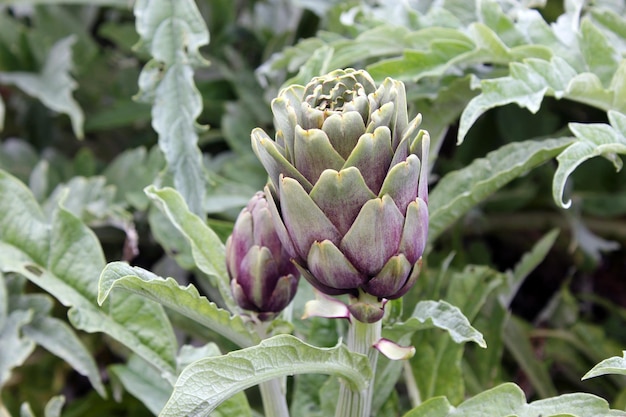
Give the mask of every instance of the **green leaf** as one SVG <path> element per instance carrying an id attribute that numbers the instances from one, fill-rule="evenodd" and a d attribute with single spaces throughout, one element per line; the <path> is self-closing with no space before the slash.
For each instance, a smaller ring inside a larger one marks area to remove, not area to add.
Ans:
<path id="1" fill-rule="evenodd" d="M 72 92 L 77 86 L 76 82 L 71 78 L 69 73 L 72 65 L 72 46 L 77 38 L 72 35 L 58 41 L 52 48 L 49 53 L 41 73 L 11 72 L 0 73 L 0 83 L 15 85 L 23 91 L 32 96 L 41 100 L 43 104 L 55 111 L 66 114 L 70 117 L 75 135 L 79 138 L 83 139 L 83 132 L 84 114 L 78 103 L 72 98 Z"/>
<path id="2" fill-rule="evenodd" d="M 0 95 L 0 133 L 4 128 L 4 124 L 6 108 L 5 107 L 4 101 Z"/>
<path id="3" fill-rule="evenodd" d="M 480 332 L 473 328 L 468 320 L 458 307 L 452 305 L 445 301 L 438 301 L 426 300 L 418 303 L 415 308 L 411 316 L 407 321 L 395 324 L 385 330 L 385 334 L 395 338 L 405 338 L 417 331 L 434 328 L 438 328 L 447 331 L 454 342 L 457 343 L 473 342 L 484 348 L 487 346 Z"/>
<path id="4" fill-rule="evenodd" d="M 500 297 L 503 306 L 508 308 L 513 299 L 526 277 L 543 261 L 554 244 L 559 234 L 559 229 L 553 229 L 542 237 L 533 247 L 529 252 L 525 253 L 518 263 L 517 263 L 512 271 L 507 275 L 507 286 L 506 291 Z"/>
<path id="5" fill-rule="evenodd" d="M 585 124 L 571 122 L 568 126 L 578 140 L 566 148 L 557 158 L 558 166 L 553 179 L 552 192 L 555 203 L 567 209 L 571 204 L 571 199 L 564 203 L 563 198 L 567 180 L 573 171 L 586 160 L 598 156 L 602 156 L 610 160 L 618 171 L 622 168 L 622 160 L 616 155 L 626 153 L 626 115 L 615 111 L 608 111 L 609 124 L 597 123 Z"/>
<path id="6" fill-rule="evenodd" d="M 9 311 L 9 307 L 8 304 L 9 300 L 8 296 L 7 287 L 3 273 L 2 273 L 0 269 L 0 329 L 3 329 L 5 325 Z"/>
<path id="7" fill-rule="evenodd" d="M 29 4 L 38 5 L 46 5 L 63 3 L 64 4 L 91 5 L 106 6 L 110 6 L 128 9 L 129 5 L 127 0 L 59 0 L 29 0 Z M 22 0 L 0 0 L 0 5 L 22 4 Z"/>
<path id="8" fill-rule="evenodd" d="M 31 311 L 17 310 L 8 315 L 3 326 L 0 330 L 0 388 L 8 381 L 11 375 L 11 370 L 15 367 L 22 365 L 34 350 L 36 344 L 31 340 L 21 336 L 21 332 L 24 326 L 29 323 L 33 315 Z"/>
<path id="9" fill-rule="evenodd" d="M 232 315 L 225 310 L 221 309 L 198 293 L 197 289 L 191 285 L 184 287 L 180 286 L 173 278 L 164 279 L 141 268 L 133 267 L 121 262 L 115 262 L 107 265 L 100 277 L 98 302 L 103 303 L 113 289 L 118 287 L 146 297 L 184 315 L 189 318 L 225 337 L 242 347 L 249 347 L 259 342 L 258 336 L 249 330 L 239 315 Z"/>
<path id="10" fill-rule="evenodd" d="M 284 86 L 295 84 L 305 85 L 313 78 L 327 73 L 333 68 L 329 65 L 334 52 L 333 48 L 327 45 L 324 45 L 317 49 L 316 49 L 304 65 L 300 67 L 297 75 L 288 80 L 284 84 Z"/>
<path id="11" fill-rule="evenodd" d="M 62 408 L 65 402 L 65 396 L 55 396 L 48 401 L 44 410 L 44 417 L 60 417 Z"/>
<path id="12" fill-rule="evenodd" d="M 508 350 L 512 355 L 539 394 L 545 398 L 555 396 L 557 391 L 553 383 L 547 368 L 547 364 L 536 357 L 535 352 L 531 344 L 529 332 L 523 325 L 520 319 L 511 316 L 504 326 L 503 339 Z"/>
<path id="13" fill-rule="evenodd" d="M 105 264 L 103 253 L 95 234 L 73 215 L 61 207 L 54 212 L 50 220 L 45 217 L 28 189 L 16 179 L 0 170 L 0 211 L 4 216 L 0 218 L 0 270 L 20 274 L 49 293 L 69 309 L 68 316 L 74 327 L 90 332 L 105 332 L 143 357 L 167 375 L 175 375 L 175 355 L 177 343 L 170 324 L 161 306 L 142 297 L 126 293 L 117 293 L 105 307 L 109 309 L 108 314 L 97 305 L 98 277 Z"/>
<path id="14" fill-rule="evenodd" d="M 65 396 L 55 396 L 50 399 L 47 403 L 44 409 L 44 417 L 61 417 L 61 411 L 63 406 L 65 402 Z M 20 417 L 36 417 L 32 410 L 29 403 L 23 403 L 20 409 Z"/>
<path id="15" fill-rule="evenodd" d="M 626 59 L 619 66 L 611 67 L 610 88 L 607 82 L 605 87 L 598 75 L 592 72 L 579 73 L 561 57 L 555 56 L 549 61 L 528 58 L 521 63 L 514 62 L 509 65 L 510 74 L 505 77 L 482 80 L 480 84 L 481 94 L 470 101 L 461 117 L 458 134 L 458 144 L 462 143 L 467 133 L 476 120 L 489 109 L 514 103 L 534 113 L 538 111 L 544 96 L 552 96 L 558 99 L 564 98 L 593 106 L 605 110 L 611 110 L 626 111 L 626 105 L 622 99 L 626 81 Z"/>
<path id="16" fill-rule="evenodd" d="M 590 19 L 585 17 L 582 21 L 580 29 L 580 36 L 579 43 L 583 58 L 587 67 L 588 71 L 596 75 L 605 86 L 609 85 L 621 59 L 621 55 L 613 46 L 609 40 L 604 34 Z"/>
<path id="17" fill-rule="evenodd" d="M 624 416 L 624 411 L 610 410 L 607 402 L 603 399 L 594 395 L 584 393 L 566 394 L 551 398 L 527 403 L 524 393 L 516 384 L 506 383 L 486 391 L 467 400 L 456 408 L 450 405 L 445 398 L 441 397 L 429 400 L 407 413 L 404 417 L 509 417 L 513 416 L 520 417 L 597 417 Z"/>
<path id="18" fill-rule="evenodd" d="M 145 211 L 149 204 L 149 200 L 143 191 L 145 187 L 149 185 L 153 182 L 165 165 L 163 156 L 159 148 L 155 146 L 148 151 L 143 147 L 127 150 L 117 156 L 107 167 L 103 173 L 107 180 L 107 183 L 115 186 L 115 201 L 127 202 L 138 210 Z"/>
<path id="19" fill-rule="evenodd" d="M 86 223 L 100 222 L 114 218 L 121 221 L 120 217 L 130 218 L 130 214 L 124 212 L 123 208 L 114 202 L 115 188 L 106 184 L 106 178 L 99 176 L 87 177 L 77 177 L 72 178 L 67 182 L 56 187 L 43 206 L 45 213 L 53 213 L 60 204 L 68 211 Z"/>
<path id="20" fill-rule="evenodd" d="M 61 358 L 75 369 L 78 373 L 87 377 L 94 388 L 103 398 L 106 398 L 106 391 L 101 381 L 100 372 L 96 363 L 91 354 L 69 326 L 65 322 L 53 317 L 41 317 L 23 328 L 24 335 L 55 355 Z"/>
<path id="21" fill-rule="evenodd" d="M 126 364 L 120 364 L 112 365 L 107 368 L 109 373 L 115 382 L 120 382 L 127 391 L 142 402 L 154 415 L 158 415 L 166 403 L 173 390 L 172 384 L 162 377 L 159 371 L 137 355 L 131 355 Z"/>
<path id="22" fill-rule="evenodd" d="M 218 288 L 222 297 L 228 308 L 232 311 L 237 310 L 230 291 L 230 280 L 226 268 L 224 245 L 215 232 L 200 218 L 189 210 L 180 194 L 172 188 L 157 189 L 151 186 L 146 189 L 146 194 L 153 200 L 158 203 L 158 207 L 163 211 L 180 232 L 185 235 L 192 247 L 193 257 L 199 269 L 213 278 L 212 284 Z"/>
<path id="23" fill-rule="evenodd" d="M 139 77 L 140 91 L 137 96 L 139 100 L 152 103 L 152 125 L 159 137 L 159 145 L 173 174 L 175 186 L 181 192 L 192 211 L 201 216 L 204 212 L 203 204 L 206 191 L 206 181 L 201 152 L 197 145 L 198 139 L 196 121 L 202 110 L 202 98 L 193 80 L 193 68 L 209 65 L 199 52 L 199 48 L 209 43 L 209 33 L 194 0 L 181 0 L 174 2 L 170 0 L 138 0 L 135 4 L 136 29 L 142 39 L 136 47 L 149 52 L 153 59 L 146 64 Z"/>
<path id="24" fill-rule="evenodd" d="M 161 413 L 161 417 L 186 415 L 207 416 L 223 401 L 238 392 L 260 383 L 284 376 L 305 373 L 319 373 L 335 375 L 344 379 L 354 391 L 359 391 L 365 389 L 372 375 L 368 360 L 366 356 L 350 352 L 343 344 L 332 348 L 319 348 L 309 345 L 291 335 L 280 335 L 262 341 L 259 345 L 233 352 L 223 356 L 203 359 L 193 363 L 183 371 L 175 385 L 174 393 Z"/>
<path id="25" fill-rule="evenodd" d="M 568 145 L 573 142 L 573 138 L 561 138 L 557 139 L 533 140 L 511 143 L 489 153 L 486 157 L 474 160 L 471 164 L 459 170 L 448 173 L 439 182 L 430 194 L 429 199 L 430 218 L 429 223 L 429 241 L 434 242 L 441 233 L 472 208 L 512 180 L 518 177 L 555 156 Z"/>
<path id="26" fill-rule="evenodd" d="M 32 145 L 27 142 L 27 141 L 15 138 L 10 138 L 3 141 L 0 145 L 0 168 L 11 173 L 24 182 L 28 181 L 31 171 L 39 162 L 39 155 Z"/>
<path id="27" fill-rule="evenodd" d="M 615 374 L 626 375 L 626 351 L 623 352 L 623 357 L 617 357 L 617 356 L 606 359 L 599 363 L 595 366 L 582 377 L 582 381 L 583 380 L 603 375 L 611 374 Z"/>

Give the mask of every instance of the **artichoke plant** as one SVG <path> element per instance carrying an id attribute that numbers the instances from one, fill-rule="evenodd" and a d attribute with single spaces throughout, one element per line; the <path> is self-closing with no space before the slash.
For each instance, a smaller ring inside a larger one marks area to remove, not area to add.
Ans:
<path id="1" fill-rule="evenodd" d="M 354 301 L 349 307 L 353 316 L 364 322 L 378 321 L 382 316 L 382 308 L 371 308 L 382 300 L 398 298 L 407 292 L 418 277 L 428 229 L 427 180 L 428 132 L 418 129 L 421 119 L 420 115 L 409 122 L 404 83 L 388 78 L 378 87 L 366 71 L 348 69 L 335 71 L 313 79 L 307 86 L 295 85 L 282 90 L 272 103 L 276 131 L 275 140 L 258 127 L 251 133 L 253 149 L 271 178 L 266 193 L 280 239 L 304 277 L 317 289 L 329 295 L 351 294 Z"/>
<path id="2" fill-rule="evenodd" d="M 254 312 L 260 320 L 267 320 L 272 318 L 286 307 L 295 295 L 300 274 L 282 245 L 275 229 L 264 193 L 259 191 L 252 197 L 247 206 L 243 208 L 236 221 L 231 235 L 226 242 L 226 256 L 227 270 L 231 280 L 231 289 L 235 300 L 241 308 Z"/>

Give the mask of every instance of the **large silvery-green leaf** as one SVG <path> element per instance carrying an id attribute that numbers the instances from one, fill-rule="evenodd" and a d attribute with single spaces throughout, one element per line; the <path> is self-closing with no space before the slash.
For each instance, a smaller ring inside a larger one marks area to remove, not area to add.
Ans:
<path id="1" fill-rule="evenodd" d="M 182 372 L 175 386 L 173 394 L 160 415 L 161 417 L 194 416 L 208 416 L 222 402 L 233 395 L 250 387 L 279 377 L 303 373 L 322 373 L 342 377 L 356 392 L 365 389 L 372 375 L 367 356 L 350 352 L 343 344 L 332 348 L 318 348 L 305 343 L 291 335 L 280 335 L 265 340 L 256 346 L 232 352 L 224 356 L 202 359 L 191 364 Z"/>
<path id="2" fill-rule="evenodd" d="M 74 132 L 78 138 L 83 138 L 84 113 L 72 96 L 72 91 L 76 89 L 77 85 L 70 75 L 72 64 L 72 46 L 75 41 L 75 36 L 70 36 L 60 40 L 51 48 L 43 68 L 39 73 L 13 72 L 0 73 L 0 84 L 13 84 L 28 94 L 39 99 L 45 105 L 55 111 L 66 114 L 70 117 Z M 2 116 L 3 105 L 0 105 L 0 116 Z M 0 130 L 2 121 L 5 117 L 0 117 Z"/>
<path id="3" fill-rule="evenodd" d="M 430 222 L 429 227 L 429 241 L 433 242 L 442 232 L 476 205 L 515 178 L 554 157 L 568 145 L 573 142 L 573 138 L 558 138 L 560 139 L 533 140 L 511 143 L 487 154 L 485 158 L 476 159 L 469 165 L 459 170 L 451 172 L 444 176 L 434 188 L 429 197 Z"/>
<path id="4" fill-rule="evenodd" d="M 134 351 L 170 377 L 175 376 L 175 358 L 177 343 L 170 324 L 162 307 L 154 302 L 130 293 L 116 292 L 102 310 L 97 303 L 98 277 L 105 264 L 101 247 L 94 233 L 72 214 L 60 207 L 48 219 L 44 215 L 28 189 L 16 179 L 0 170 L 0 226 L 0 271 L 13 272 L 23 276 L 46 291 L 67 307 L 69 320 L 75 327 L 90 332 L 105 332 Z"/>
<path id="5" fill-rule="evenodd" d="M 453 407 L 444 397 L 437 397 L 427 401 L 403 416 L 406 417 L 513 417 L 599 417 L 622 416 L 626 415 L 623 411 L 610 410 L 607 401 L 594 395 L 582 393 L 566 394 L 560 396 L 528 403 L 522 390 L 516 384 L 506 383 L 491 389 L 465 401 L 457 407 Z"/>
<path id="6" fill-rule="evenodd" d="M 193 69 L 209 63 L 199 54 L 199 48 L 209 43 L 209 33 L 194 0 L 137 0 L 134 7 L 134 12 L 136 19 L 136 29 L 142 39 L 137 47 L 150 53 L 153 59 L 148 62 L 140 74 L 138 99 L 152 103 L 152 125 L 159 137 L 159 145 L 174 176 L 174 183 L 194 213 L 202 215 L 206 183 L 201 152 L 197 145 L 198 139 L 196 120 L 202 110 L 202 98 L 193 81 Z"/>
<path id="7" fill-rule="evenodd" d="M 103 302 L 114 288 L 118 287 L 146 297 L 174 310 L 227 338 L 241 347 L 248 347 L 260 341 L 257 335 L 248 329 L 240 316 L 231 314 L 224 310 L 219 308 L 205 297 L 200 295 L 195 287 L 191 285 L 182 288 L 173 278 L 165 279 L 141 268 L 133 267 L 121 262 L 115 262 L 107 265 L 100 278 L 99 303 Z"/>
<path id="8" fill-rule="evenodd" d="M 626 59 L 613 70 L 611 82 L 604 85 L 597 74 L 590 72 L 580 73 L 561 57 L 555 56 L 550 61 L 529 58 L 520 63 L 514 62 L 510 64 L 510 75 L 499 78 L 482 80 L 480 84 L 481 93 L 469 102 L 461 117 L 457 141 L 461 143 L 469 130 L 476 120 L 489 109 L 514 103 L 535 113 L 539 110 L 542 101 L 545 96 L 552 96 L 558 99 L 566 98 L 606 110 L 626 111 L 626 103 L 623 99 L 626 88 Z"/>
<path id="9" fill-rule="evenodd" d="M 557 158 L 559 164 L 554 176 L 552 189 L 553 197 L 556 203 L 566 208 L 571 205 L 571 201 L 564 202 L 563 198 L 566 182 L 572 172 L 585 161 L 596 156 L 603 156 L 612 162 L 617 170 L 621 169 L 623 163 L 617 154 L 626 154 L 626 115 L 616 111 L 609 111 L 608 115 L 610 124 L 596 123 L 592 124 L 570 123 L 569 127 L 578 140 L 563 151 Z"/>
<path id="10" fill-rule="evenodd" d="M 132 355 L 125 365 L 120 364 L 112 365 L 107 369 L 113 378 L 114 383 L 120 382 L 125 389 L 142 402 L 154 415 L 158 415 L 167 402 L 173 391 L 173 386 L 168 382 L 148 363 L 136 355 Z M 250 407 L 245 394 L 241 392 L 227 400 L 218 407 L 212 415 L 216 417 L 251 417 Z M 216 347 L 212 349 L 204 349 L 206 357 L 220 355 L 220 350 Z"/>
<path id="11" fill-rule="evenodd" d="M 232 299 L 229 284 L 230 280 L 226 270 L 225 253 L 225 246 L 217 235 L 202 219 L 190 211 L 182 197 L 176 190 L 169 188 L 157 189 L 150 185 L 146 190 L 146 194 L 152 199 L 174 225 L 188 240 L 192 248 L 192 254 L 198 268 L 203 272 L 213 278 L 212 284 L 217 287 L 225 303 L 231 311 L 236 311 L 235 303 Z"/>
<path id="12" fill-rule="evenodd" d="M 473 342 L 484 348 L 488 346 L 479 331 L 472 327 L 468 319 L 463 314 L 460 309 L 444 301 L 437 301 L 427 300 L 425 301 L 420 301 L 416 306 L 411 316 L 407 321 L 395 324 L 384 331 L 384 335 L 396 338 L 410 338 L 412 333 L 422 330 L 434 328 L 438 328 L 447 331 L 454 342 L 458 343 Z"/>
<path id="13" fill-rule="evenodd" d="M 617 356 L 606 359 L 599 363 L 582 377 L 583 380 L 603 375 L 611 374 L 615 374 L 626 375 L 626 352 L 625 350 L 622 357 Z"/>

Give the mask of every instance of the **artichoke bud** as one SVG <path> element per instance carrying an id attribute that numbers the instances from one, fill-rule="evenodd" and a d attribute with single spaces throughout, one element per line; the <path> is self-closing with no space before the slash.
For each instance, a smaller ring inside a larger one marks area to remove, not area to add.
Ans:
<path id="1" fill-rule="evenodd" d="M 257 192 L 238 216 L 231 235 L 226 242 L 226 256 L 227 270 L 231 280 L 231 288 L 234 299 L 241 308 L 257 313 L 260 320 L 269 320 L 285 308 L 295 296 L 299 275 L 297 268 L 291 261 L 276 232 L 267 201 L 263 192 Z"/>
<path id="2" fill-rule="evenodd" d="M 334 71 L 324 76 L 314 78 L 307 86 L 295 85 L 282 90 L 272 104 L 277 133 L 275 141 L 261 129 L 254 129 L 251 136 L 253 149 L 270 176 L 270 182 L 265 190 L 275 223 L 277 234 L 304 277 L 321 292 L 331 295 L 350 294 L 356 300 L 350 312 L 358 319 L 365 322 L 376 321 L 381 314 L 375 304 L 373 308 L 363 303 L 363 294 L 382 300 L 398 298 L 410 289 L 419 275 L 419 265 L 426 241 L 428 226 L 428 154 L 430 141 L 428 132 L 419 129 L 421 115 L 408 119 L 405 87 L 402 82 L 388 78 L 377 86 L 367 71 L 348 69 Z"/>

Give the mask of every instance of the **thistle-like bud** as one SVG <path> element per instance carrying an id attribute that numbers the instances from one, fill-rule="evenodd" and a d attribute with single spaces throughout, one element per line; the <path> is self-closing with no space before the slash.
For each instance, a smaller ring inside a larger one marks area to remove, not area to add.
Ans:
<path id="1" fill-rule="evenodd" d="M 297 269 L 284 249 L 275 230 L 271 215 L 263 192 L 257 192 L 238 216 L 232 234 L 226 242 L 226 256 L 227 268 L 231 281 L 231 288 L 234 298 L 240 307 L 257 313 L 260 320 L 269 320 L 285 308 L 293 298 L 296 292 L 299 276 Z"/>
<path id="2" fill-rule="evenodd" d="M 274 139 L 259 128 L 252 132 L 253 149 L 269 174 L 271 182 L 265 189 L 279 236 L 304 277 L 321 292 L 330 295 L 348 294 L 358 300 L 349 306 L 351 312 L 359 321 L 370 322 L 378 320 L 384 315 L 379 302 L 372 302 L 372 296 L 378 300 L 399 298 L 413 286 L 418 276 L 428 230 L 428 156 L 430 139 L 427 132 L 419 129 L 421 115 L 409 121 L 404 83 L 388 78 L 377 86 L 367 72 L 349 69 L 334 71 L 327 75 L 315 78 L 305 86 L 295 85 L 282 90 L 272 104 L 277 133 Z"/>

